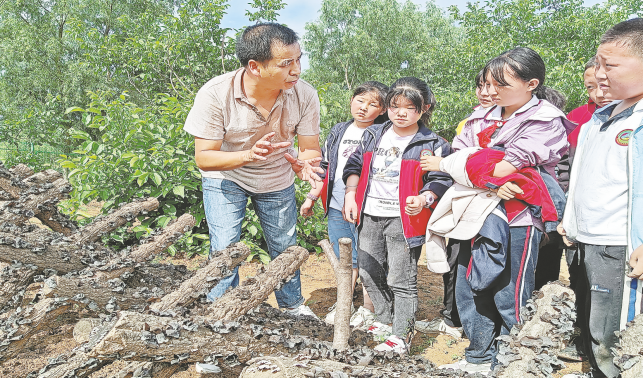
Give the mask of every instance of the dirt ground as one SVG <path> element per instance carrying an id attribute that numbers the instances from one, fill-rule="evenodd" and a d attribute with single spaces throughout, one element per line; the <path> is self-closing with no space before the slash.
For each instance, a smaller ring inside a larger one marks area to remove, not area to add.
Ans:
<path id="1" fill-rule="evenodd" d="M 0 376 L 8 378 L 23 377 L 30 372 L 41 369 L 49 359 L 71 350 L 77 345 L 72 337 L 72 326 L 67 326 L 60 329 L 51 329 L 44 332 L 46 343 L 36 341 L 19 355 L 0 366 Z M 336 299 L 335 278 L 329 263 L 324 255 L 317 256 L 312 253 L 301 269 L 301 275 L 303 295 L 307 300 L 306 304 L 319 316 L 323 318 Z M 468 340 L 464 339 L 456 340 L 448 336 L 431 337 L 417 332 L 412 343 L 411 353 L 415 354 L 419 353 L 437 365 L 451 363 L 463 357 Z M 438 316 L 442 306 L 443 285 L 441 276 L 427 271 L 423 254 L 420 260 L 418 272 L 418 281 L 420 305 L 417 315 L 418 320 L 426 319 L 430 320 Z M 192 268 L 198 266 L 204 258 L 199 256 L 185 261 L 179 258 L 166 258 L 161 262 L 185 265 Z M 93 374 L 92 378 L 108 378 L 116 376 L 117 368 L 121 364 L 115 364 Z M 583 366 L 579 363 L 566 363 L 567 368 L 557 373 L 555 378 L 571 372 L 588 371 L 588 366 Z M 245 279 L 254 275 L 258 267 L 257 263 L 245 263 L 240 270 L 241 279 Z M 175 374 L 173 378 L 195 378 L 201 376 L 194 371 L 194 366 L 190 366 L 186 371 Z M 277 307 L 274 293 L 267 300 L 272 306 Z M 355 302 L 356 308 L 364 302 L 361 294 Z M 566 270 L 561 273 L 561 280 L 566 281 L 568 277 Z M 361 293 L 361 285 L 357 291 Z M 562 263 L 563 269 L 567 265 Z"/>

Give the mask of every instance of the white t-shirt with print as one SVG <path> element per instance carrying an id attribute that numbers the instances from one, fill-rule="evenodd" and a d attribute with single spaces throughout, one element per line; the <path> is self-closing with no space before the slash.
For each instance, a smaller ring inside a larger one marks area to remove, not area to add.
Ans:
<path id="1" fill-rule="evenodd" d="M 601 245 L 627 245 L 628 191 L 627 154 L 630 134 L 632 130 L 632 121 L 628 122 L 628 116 L 615 120 L 603 131 L 598 131 L 588 135 L 586 140 L 576 186 L 577 190 L 574 199 L 574 206 L 577 217 L 578 231 L 577 240 L 583 243 Z"/>
<path id="2" fill-rule="evenodd" d="M 330 207 L 341 211 L 344 203 L 345 187 L 342 176 L 346 163 L 351 154 L 356 151 L 358 147 L 365 129 L 357 127 L 353 122 L 345 131 L 344 135 L 342 137 L 338 151 L 337 165 L 335 173 L 335 177 L 330 205 Z"/>
<path id="3" fill-rule="evenodd" d="M 372 167 L 372 179 L 364 208 L 364 213 L 372 216 L 391 217 L 400 217 L 399 190 L 399 184 L 402 156 L 404 151 L 415 135 L 403 136 L 396 135 L 392 126 L 383 136 L 378 147 L 374 152 Z"/>

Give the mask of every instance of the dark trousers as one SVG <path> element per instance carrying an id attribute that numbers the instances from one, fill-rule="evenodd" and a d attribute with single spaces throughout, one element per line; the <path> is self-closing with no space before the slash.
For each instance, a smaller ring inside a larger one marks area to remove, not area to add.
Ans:
<path id="1" fill-rule="evenodd" d="M 446 249 L 447 259 L 450 269 L 450 271 L 442 275 L 444 288 L 443 303 L 445 307 L 441 312 L 442 315 L 446 324 L 452 327 L 462 327 L 462 326 L 456 304 L 456 294 L 455 290 L 458 267 L 458 258 L 461 240 L 450 239 Z"/>
<path id="2" fill-rule="evenodd" d="M 539 290 L 549 282 L 551 282 L 559 280 L 562 255 L 563 254 L 564 246 L 561 235 L 556 230 L 547 234 L 548 240 L 545 244 L 541 246 L 538 255 L 538 261 L 535 276 L 535 290 Z"/>
<path id="3" fill-rule="evenodd" d="M 532 295 L 535 283 L 535 270 L 538 257 L 538 248 L 542 233 L 532 226 L 527 227 L 511 227 L 509 251 L 505 269 L 492 287 L 480 292 L 474 292 L 466 279 L 467 270 L 471 256 L 471 240 L 460 243 L 456 289 L 456 302 L 464 332 L 470 341 L 470 345 L 465 350 L 465 357 L 468 362 L 478 364 L 492 362 L 495 366 L 497 351 L 497 336 L 508 334 L 513 326 L 519 322 L 520 309 Z"/>
<path id="4" fill-rule="evenodd" d="M 619 340 L 615 334 L 620 328 L 621 309 L 627 260 L 626 246 L 603 246 L 580 243 L 581 266 L 587 299 L 583 305 L 584 309 L 578 309 L 584 312 L 584 317 L 581 325 L 582 335 L 590 363 L 597 372 L 593 377 L 600 377 L 605 376 L 610 378 L 619 377 L 620 370 L 613 364 L 613 357 L 611 350 Z"/>

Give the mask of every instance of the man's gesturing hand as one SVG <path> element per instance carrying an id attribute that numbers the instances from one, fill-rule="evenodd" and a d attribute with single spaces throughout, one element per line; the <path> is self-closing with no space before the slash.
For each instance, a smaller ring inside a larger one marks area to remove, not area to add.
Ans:
<path id="1" fill-rule="evenodd" d="M 289 147 L 292 142 L 288 142 L 270 143 L 276 132 L 271 132 L 262 137 L 259 141 L 256 142 L 250 150 L 248 150 L 244 156 L 244 161 L 249 162 L 261 161 L 265 161 L 267 156 L 276 150 L 283 148 Z"/>
<path id="2" fill-rule="evenodd" d="M 321 183 L 323 180 L 316 173 L 324 173 L 324 170 L 316 165 L 317 165 L 321 162 L 322 158 L 318 157 L 306 160 L 302 160 L 295 158 L 291 155 L 289 153 L 285 153 L 284 156 L 291 165 L 293 170 L 302 181 L 307 181 L 311 184 L 312 188 L 316 188 L 317 182 Z"/>

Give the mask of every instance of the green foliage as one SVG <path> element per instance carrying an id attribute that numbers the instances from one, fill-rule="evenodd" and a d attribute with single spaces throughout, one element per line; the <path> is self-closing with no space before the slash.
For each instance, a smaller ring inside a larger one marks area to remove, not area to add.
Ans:
<path id="1" fill-rule="evenodd" d="M 353 87 L 367 80 L 376 80 L 389 84 L 401 76 L 415 76 L 427 81 L 435 92 L 438 104 L 432 120 L 432 127 L 445 138 L 452 139 L 456 125 L 468 115 L 477 101 L 474 95 L 474 77 L 487 61 L 505 50 L 520 46 L 531 47 L 540 53 L 547 66 L 547 85 L 564 93 L 568 99 L 567 110 L 573 109 L 586 101 L 582 75 L 586 61 L 595 54 L 599 37 L 611 26 L 642 10 L 642 2 L 634 0 L 612 0 L 586 8 L 581 0 L 497 0 L 469 3 L 464 11 L 452 6 L 447 16 L 432 2 L 428 2 L 424 11 L 410 2 L 400 3 L 394 0 L 376 0 L 368 2 L 353 0 L 324 0 L 319 20 L 307 24 L 303 45 L 310 55 L 310 68 L 304 77 L 316 85 L 339 89 L 328 93 L 321 105 L 338 104 Z M 345 117 L 338 117 L 335 122 L 341 121 Z"/>
<path id="2" fill-rule="evenodd" d="M 460 36 L 459 31 L 441 12 L 433 3 L 428 3 L 426 11 L 421 11 L 415 3 L 408 1 L 401 3 L 396 0 L 376 0 L 370 1 L 348 0 L 325 0 L 322 4 L 321 14 L 319 20 L 306 25 L 306 33 L 303 38 L 304 46 L 310 57 L 310 69 L 306 74 L 307 78 L 316 83 L 333 83 L 338 84 L 349 90 L 367 80 L 376 80 L 389 84 L 401 76 L 412 76 L 425 77 L 423 70 L 432 63 L 442 63 L 435 60 L 432 55 L 419 53 L 423 51 L 432 51 L 444 44 L 456 43 Z"/>
<path id="3" fill-rule="evenodd" d="M 252 0 L 252 2 L 248 4 L 253 8 L 258 10 L 254 12 L 247 10 L 245 15 L 248 17 L 249 21 L 260 23 L 258 22 L 276 21 L 278 13 L 281 9 L 285 8 L 286 4 L 281 0 Z"/>
<path id="4" fill-rule="evenodd" d="M 200 174 L 194 163 L 194 139 L 181 130 L 197 90 L 212 77 L 240 67 L 234 55 L 236 31 L 221 27 L 220 22 L 228 7 L 228 0 L 24 0 L 0 2 L 0 157 L 10 164 L 21 160 L 39 169 L 53 167 L 51 156 L 37 153 L 39 148 L 51 148 L 64 152 L 61 163 L 75 188 L 65 210 L 82 222 L 87 221 L 80 207 L 92 200 L 105 201 L 104 212 L 140 196 L 159 196 L 161 209 L 113 233 L 110 239 L 127 246 L 187 211 L 197 217 L 199 226 L 170 249 L 170 255 L 181 249 L 189 254 L 208 252 L 209 244 L 202 202 Z M 384 0 L 324 0 L 319 19 L 307 25 L 303 45 L 310 58 L 310 68 L 303 77 L 317 87 L 321 103 L 322 141 L 333 124 L 350 118 L 349 103 L 353 87 L 370 79 L 389 84 L 401 76 L 417 76 L 429 82 L 439 102 L 431 126 L 448 140 L 452 138 L 455 126 L 475 105 L 473 77 L 488 59 L 518 45 L 532 47 L 541 54 L 548 67 L 547 85 L 563 92 L 569 99 L 567 111 L 586 101 L 581 77 L 584 64 L 595 52 L 599 36 L 609 27 L 643 9 L 641 0 L 612 0 L 586 8 L 581 0 L 493 0 L 471 3 L 462 11 L 452 7 L 447 14 L 430 1 L 423 9 L 410 1 Z M 298 220 L 299 244 L 312 250 L 319 239 L 326 237 L 326 225 L 320 203 L 316 205 L 314 217 Z M 249 204 L 242 237 L 262 262 L 268 259 L 262 229 L 254 209 Z M 286 4 L 283 0 L 251 0 L 247 14 L 250 23 L 275 20 Z M 296 181 L 297 205 L 301 206 L 309 184 Z M 31 142 L 26 153 L 24 141 Z"/>
<path id="5" fill-rule="evenodd" d="M 91 101 L 86 109 L 76 107 L 68 109 L 68 113 L 78 113 L 85 122 L 85 127 L 99 132 L 100 137 L 96 138 L 87 132 L 73 128 L 69 132 L 72 138 L 82 141 L 78 148 L 73 151 L 74 155 L 64 156 L 59 162 L 62 167 L 68 170 L 68 179 L 74 188 L 66 211 L 77 216 L 77 209 L 93 200 L 104 201 L 103 212 L 138 198 L 151 196 L 159 198 L 161 205 L 157 211 L 139 219 L 142 223 L 133 229 L 134 234 L 121 230 L 111 235 L 110 239 L 127 245 L 133 242 L 132 238 L 137 239 L 150 234 L 153 228 L 164 227 L 173 219 L 187 212 L 195 216 L 198 225 L 196 234 L 186 236 L 182 241 L 190 253 L 208 251 L 203 241 L 207 240 L 207 233 L 201 222 L 204 218 L 200 180 L 201 176 L 194 162 L 194 139 L 181 130 L 190 105 L 168 95 L 158 95 L 153 105 L 144 108 L 130 101 L 125 93 L 116 97 L 107 92 L 91 93 Z"/>

